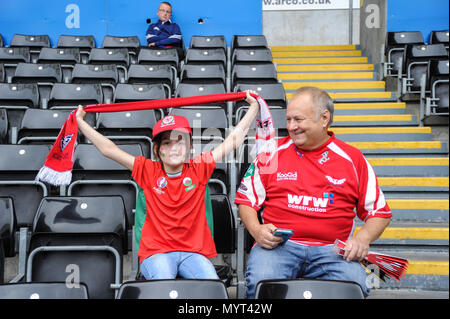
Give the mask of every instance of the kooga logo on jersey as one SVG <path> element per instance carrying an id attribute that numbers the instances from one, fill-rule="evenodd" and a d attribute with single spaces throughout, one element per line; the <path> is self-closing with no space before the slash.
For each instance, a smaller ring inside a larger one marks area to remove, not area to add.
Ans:
<path id="1" fill-rule="evenodd" d="M 291 208 L 308 211 L 313 212 L 326 212 L 326 208 L 328 203 L 329 198 L 319 198 L 311 196 L 299 195 L 288 194 L 288 207 Z"/>

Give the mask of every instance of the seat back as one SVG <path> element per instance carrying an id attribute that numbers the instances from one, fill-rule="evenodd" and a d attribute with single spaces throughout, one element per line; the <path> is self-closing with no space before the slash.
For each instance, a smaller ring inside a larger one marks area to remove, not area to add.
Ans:
<path id="1" fill-rule="evenodd" d="M 449 30 L 435 30 L 430 32 L 430 44 L 435 44 L 440 43 L 444 44 L 448 49 L 449 41 Z"/>
<path id="2" fill-rule="evenodd" d="M 0 83 L 0 107 L 15 106 L 13 107 L 35 108 L 39 106 L 39 92 L 37 84 L 16 84 Z"/>
<path id="3" fill-rule="evenodd" d="M 89 288 L 90 298 L 114 298 L 115 293 L 110 284 L 120 284 L 122 276 L 122 253 L 126 251 L 126 220 L 123 199 L 119 196 L 89 196 L 77 197 L 48 197 L 43 199 L 37 211 L 33 224 L 33 229 L 30 241 L 30 253 L 28 257 L 27 276 L 27 282 L 56 282 L 61 281 L 73 286 L 84 282 Z"/>
<path id="4" fill-rule="evenodd" d="M 19 63 L 12 78 L 12 83 L 30 83 L 49 82 L 53 83 L 58 82 L 62 82 L 62 73 L 61 66 L 58 64 L 27 63 Z"/>
<path id="5" fill-rule="evenodd" d="M 71 111 L 67 110 L 34 109 L 26 109 L 21 125 L 18 131 L 18 144 L 28 144 L 32 143 L 45 144 L 53 143 L 56 139 L 64 123 L 69 116 Z M 95 113 L 88 113 L 85 118 L 88 123 L 93 127 L 95 124 Z"/>
<path id="6" fill-rule="evenodd" d="M 225 284 L 219 280 L 205 280 L 177 279 L 172 280 L 159 280 L 143 281 L 127 282 L 121 285 L 117 298 L 120 299 L 228 299 L 228 295 Z"/>
<path id="7" fill-rule="evenodd" d="M 128 50 L 125 48 L 94 48 L 90 51 L 88 63 L 91 64 L 111 64 L 122 65 L 128 67 L 129 63 L 130 63 Z"/>
<path id="8" fill-rule="evenodd" d="M 58 63 L 62 64 L 73 65 L 81 62 L 80 54 L 80 50 L 77 46 L 76 48 L 42 48 L 39 55 L 37 62 L 40 63 Z"/>
<path id="9" fill-rule="evenodd" d="M 106 35 L 103 40 L 102 45 L 103 48 L 126 48 L 130 53 L 135 54 L 139 51 L 140 45 L 139 38 L 136 36 L 116 36 Z"/>
<path id="10" fill-rule="evenodd" d="M 214 227 L 214 240 L 216 247 L 217 253 L 226 253 L 230 254 L 235 252 L 236 248 L 235 243 L 235 222 L 234 217 L 229 200 L 228 196 L 225 194 L 210 194 L 213 213 Z"/>
<path id="11" fill-rule="evenodd" d="M 220 64 L 226 67 L 227 59 L 225 51 L 221 48 L 190 48 L 186 50 L 185 63 L 188 64 Z"/>
<path id="12" fill-rule="evenodd" d="M 35 176 L 43 165 L 52 145 L 15 145 L 7 144 L 5 145 L 0 145 L 0 180 L 0 196 L 10 197 L 14 203 L 17 222 L 18 227 L 27 227 L 31 226 L 37 208 L 42 198 L 48 195 L 48 190 L 45 184 L 35 181 Z"/>
<path id="13" fill-rule="evenodd" d="M 14 74 L 17 64 L 21 62 L 27 63 L 31 61 L 30 56 L 30 52 L 28 47 L 0 47 L 0 63 L 4 63 L 3 67 L 4 71 L 4 82 L 10 83 L 11 79 Z"/>
<path id="14" fill-rule="evenodd" d="M 11 47 L 27 47 L 35 49 L 39 49 L 45 47 L 51 47 L 50 39 L 48 35 L 30 35 L 18 34 L 14 34 L 10 44 Z"/>
<path id="15" fill-rule="evenodd" d="M 138 191 L 136 182 L 132 180 L 130 171 L 116 162 L 105 157 L 91 144 L 78 144 L 74 153 L 74 162 L 72 174 L 72 181 L 68 188 L 67 194 L 70 196 L 121 196 L 124 202 L 127 221 L 127 225 L 134 225 L 133 211 L 136 206 L 136 199 Z M 143 154 L 141 146 L 135 143 L 134 144 L 118 145 L 124 151 L 134 156 L 139 156 Z M 131 236 L 131 232 L 129 228 L 129 236 Z M 127 242 L 131 245 L 131 240 Z"/>
<path id="16" fill-rule="evenodd" d="M 267 48 L 268 46 L 267 41 L 264 35 L 234 35 L 232 41 L 232 51 L 233 51 L 238 48 Z"/>
<path id="17" fill-rule="evenodd" d="M 3 257 L 13 257 L 15 254 L 15 241 L 16 221 L 14 206 L 13 201 L 11 197 L 0 197 L 0 248 L 3 252 Z M 3 274 L 0 270 L 0 283 L 3 279 Z M 0 268 L 2 268 L 1 264 Z"/>
<path id="18" fill-rule="evenodd" d="M 90 51 L 91 49 L 96 47 L 95 40 L 93 35 L 87 35 L 83 36 L 79 35 L 60 35 L 60 36 L 57 43 L 57 47 L 60 48 L 79 48 L 81 52 L 82 51 Z"/>
<path id="19" fill-rule="evenodd" d="M 428 73 L 428 78 L 429 86 L 428 86 L 431 90 L 431 97 L 437 99 L 436 107 L 437 105 L 437 112 L 442 113 L 448 113 L 449 109 L 449 60 L 431 60 L 429 64 Z"/>
<path id="20" fill-rule="evenodd" d="M 394 75 L 398 74 L 399 69 L 402 68 L 402 73 L 406 74 L 405 68 L 406 62 L 404 56 L 405 46 L 408 44 L 424 44 L 423 34 L 419 31 L 405 31 L 403 32 L 387 32 L 385 43 L 385 54 L 387 62 L 392 63 L 391 69 L 388 71 L 388 75 Z"/>
<path id="21" fill-rule="evenodd" d="M 270 63 L 271 64 L 237 64 L 232 67 L 231 83 L 234 92 L 235 86 L 239 84 L 258 83 L 278 83 L 277 76 L 277 72 L 274 64 Z"/>
<path id="22" fill-rule="evenodd" d="M 255 297 L 258 299 L 365 299 L 361 288 L 357 283 L 348 281 L 342 281 L 314 279 L 286 279 L 284 280 L 265 280 L 261 281 L 257 284 Z"/>
<path id="23" fill-rule="evenodd" d="M 85 284 L 81 283 L 73 287 L 69 287 L 66 282 L 53 282 L 51 283 L 17 283 L 0 285 L 0 299 L 88 299 L 88 288 Z"/>
<path id="24" fill-rule="evenodd" d="M 429 45 L 407 45 L 405 51 L 406 71 L 409 78 L 413 79 L 412 81 L 410 91 L 416 91 L 420 90 L 420 81 L 422 76 L 426 74 L 428 66 L 428 61 L 432 59 L 448 59 L 448 55 L 444 45 L 442 44 L 433 44 Z"/>
<path id="25" fill-rule="evenodd" d="M 233 51 L 233 54 L 231 60 L 232 65 L 239 63 L 247 63 L 251 64 L 256 63 L 272 63 L 272 54 L 270 48 L 238 48 Z"/>
<path id="26" fill-rule="evenodd" d="M 103 101 L 103 94 L 102 89 L 100 84 L 75 84 L 55 83 L 50 94 L 48 104 L 48 108 L 66 108 L 73 109 L 80 105 L 97 104 L 101 104 Z"/>
<path id="27" fill-rule="evenodd" d="M 72 78 L 71 82 L 79 84 L 79 83 L 100 84 L 106 83 L 116 85 L 119 79 L 117 68 L 116 64 L 87 65 L 89 64 L 75 64 L 72 74 Z"/>
<path id="28" fill-rule="evenodd" d="M 203 64 L 199 65 L 195 64 L 186 64 L 182 67 L 180 78 L 180 82 L 185 83 L 201 83 L 199 84 L 208 83 L 219 83 L 225 85 L 226 81 L 226 70 L 222 64 Z"/>
<path id="29" fill-rule="evenodd" d="M 9 130 L 8 117 L 6 109 L 0 109 L 0 144 L 4 144 L 8 143 L 8 132 Z"/>
<path id="30" fill-rule="evenodd" d="M 166 49 L 162 48 L 154 49 L 147 48 L 143 48 L 139 51 L 138 58 L 138 64 L 168 64 L 174 66 L 179 71 L 179 64 L 180 60 L 178 52 L 176 48 L 170 48 Z"/>
<path id="31" fill-rule="evenodd" d="M 209 48 L 219 48 L 226 52 L 227 45 L 226 42 L 224 35 L 216 35 L 212 36 L 192 36 L 191 39 L 189 48 L 198 48 L 202 49 Z"/>

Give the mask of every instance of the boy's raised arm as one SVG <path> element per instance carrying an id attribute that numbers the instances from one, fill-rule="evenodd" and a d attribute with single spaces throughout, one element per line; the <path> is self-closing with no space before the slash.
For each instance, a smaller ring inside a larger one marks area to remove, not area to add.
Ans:
<path id="1" fill-rule="evenodd" d="M 253 91 L 247 91 L 247 96 L 246 100 L 250 105 L 250 106 L 244 117 L 241 120 L 234 129 L 222 143 L 212 151 L 213 159 L 214 157 L 215 162 L 219 162 L 222 158 L 226 157 L 229 153 L 238 147 L 242 144 L 245 138 L 252 123 L 259 111 L 259 105 L 256 99 L 250 95 L 250 93 L 257 94 Z"/>
<path id="2" fill-rule="evenodd" d="M 98 132 L 93 128 L 86 122 L 84 120 L 86 113 L 82 108 L 82 106 L 79 106 L 76 115 L 76 117 L 79 129 L 105 157 L 107 157 L 117 162 L 130 170 L 134 169 L 133 168 L 134 162 L 135 157 L 126 152 L 121 149 L 109 139 Z"/>

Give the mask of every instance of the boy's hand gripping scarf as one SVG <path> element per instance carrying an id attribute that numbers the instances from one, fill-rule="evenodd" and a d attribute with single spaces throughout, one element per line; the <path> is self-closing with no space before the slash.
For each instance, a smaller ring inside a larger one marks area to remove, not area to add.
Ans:
<path id="1" fill-rule="evenodd" d="M 36 179 L 57 186 L 70 184 L 72 176 L 73 158 L 78 132 L 78 126 L 75 113 L 76 115 L 77 110 L 73 110 L 70 114 L 59 133 L 57 138 L 45 161 L 44 165 L 37 174 Z M 82 109 L 86 112 L 111 112 L 134 111 L 140 110 L 186 106 L 215 103 L 219 102 L 244 100 L 246 97 L 246 92 L 217 94 L 156 100 L 116 103 L 112 104 L 103 104 L 87 105 Z M 264 152 L 268 153 L 273 149 L 275 132 L 271 114 L 265 101 L 257 95 L 251 95 L 258 100 L 260 110 L 256 118 L 256 145 L 258 153 Z"/>

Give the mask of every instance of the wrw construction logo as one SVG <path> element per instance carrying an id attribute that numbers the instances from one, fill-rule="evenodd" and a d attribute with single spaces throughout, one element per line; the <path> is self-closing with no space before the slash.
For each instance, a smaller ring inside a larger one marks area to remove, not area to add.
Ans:
<path id="1" fill-rule="evenodd" d="M 302 195 L 298 195 L 288 194 L 288 207 L 291 208 L 313 212 L 326 212 L 327 204 L 333 204 L 333 193 L 324 193 L 324 197 L 317 197 Z"/>

